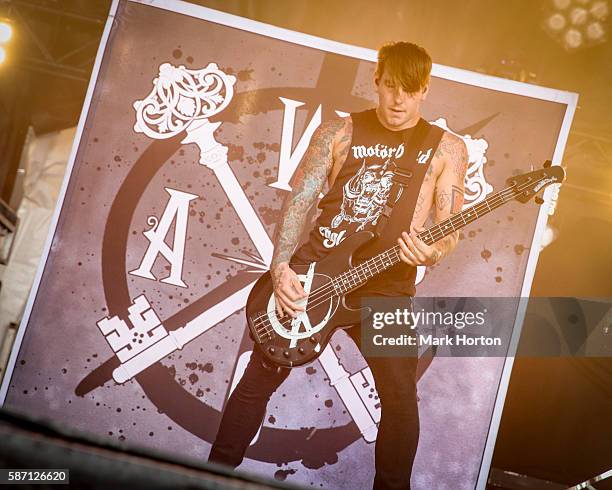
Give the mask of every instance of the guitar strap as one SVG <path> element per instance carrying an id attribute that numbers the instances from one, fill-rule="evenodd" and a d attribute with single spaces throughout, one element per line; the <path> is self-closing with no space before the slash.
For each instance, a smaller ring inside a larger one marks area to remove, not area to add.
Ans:
<path id="1" fill-rule="evenodd" d="M 404 143 L 406 150 L 404 157 L 399 160 L 399 164 L 395 168 L 391 187 L 387 201 L 378 219 L 375 231 L 378 238 L 364 247 L 363 251 L 359 255 L 365 257 L 374 255 L 396 244 L 401 232 L 409 230 L 420 189 L 424 178 L 442 137 L 444 130 L 420 118 L 414 130 L 405 134 Z M 392 212 L 397 208 L 397 213 Z"/>

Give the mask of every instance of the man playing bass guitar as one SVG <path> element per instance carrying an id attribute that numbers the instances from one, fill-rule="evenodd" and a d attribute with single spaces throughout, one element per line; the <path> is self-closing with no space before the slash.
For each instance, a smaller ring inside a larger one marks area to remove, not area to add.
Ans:
<path id="1" fill-rule="evenodd" d="M 286 198 L 276 232 L 271 271 L 278 317 L 295 317 L 304 308 L 298 303 L 307 296 L 298 277 L 289 264 L 317 261 L 331 251 L 345 238 L 358 231 L 377 229 L 391 192 L 394 177 L 404 168 L 414 184 L 403 189 L 404 197 L 397 195 L 393 213 L 406 217 L 405 230 L 398 239 L 401 262 L 373 279 L 352 294 L 356 298 L 366 296 L 415 296 L 416 265 L 435 265 L 453 250 L 459 240 L 457 231 L 430 246 L 417 238 L 433 208 L 433 219 L 437 223 L 462 210 L 467 159 L 467 148 L 460 138 L 425 122 L 420 115 L 421 105 L 428 94 L 432 62 L 426 50 L 407 41 L 384 45 L 379 51 L 374 83 L 379 98 L 376 109 L 353 114 L 347 117 L 323 122 L 314 133 L 307 150 L 293 178 L 292 192 Z M 406 357 L 373 357 L 368 360 L 380 399 L 381 415 L 375 449 L 375 470 L 374 489 L 409 489 L 412 466 L 418 444 L 419 426 L 416 386 L 417 355 Z M 272 366 L 265 362 L 256 342 L 251 358 L 241 379 L 228 400 L 209 460 L 236 468 L 240 464 L 251 441 L 261 425 L 270 397 L 289 374 L 290 369 Z M 330 189 L 318 204 L 320 212 L 306 243 L 296 251 L 308 211 L 316 201 L 326 182 Z M 346 330 L 360 347 L 359 325 Z M 428 137 L 415 138 L 416 130 L 424 126 Z"/>

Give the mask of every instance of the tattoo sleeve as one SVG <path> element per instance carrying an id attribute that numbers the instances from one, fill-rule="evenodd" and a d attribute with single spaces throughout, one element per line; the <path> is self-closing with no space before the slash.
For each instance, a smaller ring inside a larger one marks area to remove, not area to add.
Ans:
<path id="1" fill-rule="evenodd" d="M 436 182 L 435 197 L 436 206 L 435 221 L 438 223 L 462 210 L 464 199 L 464 183 L 468 160 L 467 149 L 463 140 L 446 132 L 436 152 L 436 156 L 444 160 L 444 169 Z M 458 241 L 459 233 L 454 232 L 435 244 L 436 249 L 440 252 L 438 260 L 447 255 L 454 249 Z"/>
<path id="2" fill-rule="evenodd" d="M 346 119 L 327 121 L 321 124 L 313 134 L 308 148 L 292 179 L 292 191 L 286 197 L 282 207 L 281 216 L 275 232 L 274 247 L 271 268 L 273 272 L 278 264 L 289 261 L 299 240 L 307 213 L 318 197 L 335 162 L 346 157 L 352 134 L 352 123 L 350 117 Z"/>

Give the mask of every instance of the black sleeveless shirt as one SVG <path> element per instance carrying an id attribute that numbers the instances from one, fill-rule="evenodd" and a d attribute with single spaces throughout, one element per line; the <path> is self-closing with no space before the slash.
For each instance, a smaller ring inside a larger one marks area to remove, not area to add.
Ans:
<path id="1" fill-rule="evenodd" d="M 405 217 L 405 231 L 409 230 L 422 179 L 431 161 L 443 132 L 438 127 L 432 127 L 439 132 L 433 148 L 430 142 L 416 152 L 405 146 L 417 126 L 401 131 L 390 131 L 379 122 L 375 109 L 351 114 L 353 126 L 351 145 L 345 162 L 332 186 L 318 204 L 320 212 L 307 240 L 293 255 L 291 263 L 308 263 L 319 260 L 330 252 L 345 238 L 356 232 L 364 230 L 375 231 L 391 189 L 393 176 L 397 167 L 415 169 L 421 178 L 415 178 L 404 191 L 413 194 L 413 199 L 407 198 L 399 200 L 393 210 L 393 216 L 397 213 Z M 379 295 L 388 296 L 407 295 L 414 296 L 416 268 L 401 262 L 372 279 L 354 293 L 360 295 Z M 380 238 L 393 246 L 398 237 L 385 236 L 386 224 Z M 408 162 L 408 157 L 418 155 L 420 162 Z"/>

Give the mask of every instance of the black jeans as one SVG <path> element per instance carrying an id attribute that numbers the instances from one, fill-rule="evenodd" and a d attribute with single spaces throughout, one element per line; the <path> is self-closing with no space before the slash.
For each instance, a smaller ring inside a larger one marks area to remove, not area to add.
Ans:
<path id="1" fill-rule="evenodd" d="M 395 358 L 373 357 L 367 359 L 374 379 L 381 403 L 381 416 L 375 448 L 375 477 L 373 486 L 374 490 L 401 489 L 410 489 L 410 479 L 419 436 L 419 424 L 416 385 L 417 356 Z M 250 443 L 261 425 L 271 396 L 290 373 L 289 369 L 276 370 L 263 365 L 261 352 L 256 344 L 243 376 L 229 398 L 224 411 L 217 435 L 210 452 L 209 461 L 224 464 L 233 468 L 239 466 Z M 360 327 L 356 326 L 345 330 L 360 347 Z"/>

